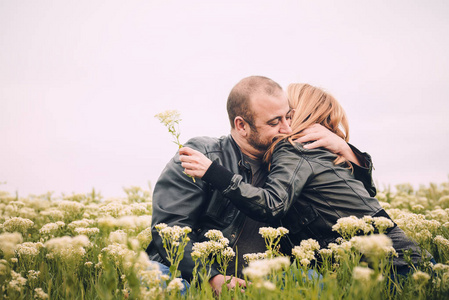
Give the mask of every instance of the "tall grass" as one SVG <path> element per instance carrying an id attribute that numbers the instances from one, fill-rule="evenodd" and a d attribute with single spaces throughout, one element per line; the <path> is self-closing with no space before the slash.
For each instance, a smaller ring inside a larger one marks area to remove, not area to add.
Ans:
<path id="1" fill-rule="evenodd" d="M 224 273 L 233 252 L 219 232 L 211 232 L 208 236 L 210 240 L 196 246 L 194 257 L 197 261 L 198 275 L 185 295 L 180 295 L 180 282 L 167 275 L 162 275 L 148 259 L 144 251 L 151 239 L 151 191 L 135 187 L 125 188 L 125 197 L 104 199 L 94 189 L 91 193 L 55 196 L 51 193 L 21 197 L 0 191 L 0 299 L 209 299 L 215 296 L 208 283 L 208 266 L 214 262 L 219 262 Z M 432 184 L 415 189 L 407 184 L 397 186 L 395 191 L 385 189 L 376 195 L 383 206 L 398 225 L 438 262 L 435 266 L 425 258 L 409 276 L 397 278 L 391 265 L 392 252 L 387 250 L 389 243 L 380 235 L 367 236 L 379 249 L 365 254 L 360 247 L 366 240 L 351 240 L 351 234 L 327 249 L 321 249 L 312 241 L 305 241 L 296 247 L 291 258 L 285 258 L 277 250 L 278 237 L 286 233 L 281 229 L 267 229 L 262 232 L 268 244 L 267 252 L 247 257 L 250 262 L 244 273 L 248 284 L 243 293 L 240 288 L 229 290 L 224 288 L 219 297 L 223 299 L 334 299 L 449 299 L 449 181 L 440 185 Z M 169 227 L 171 231 L 166 230 L 166 246 L 173 253 L 171 273 L 178 274 L 177 265 L 182 257 L 182 247 L 189 232 L 186 228 L 183 234 L 175 235 L 176 230 Z"/>

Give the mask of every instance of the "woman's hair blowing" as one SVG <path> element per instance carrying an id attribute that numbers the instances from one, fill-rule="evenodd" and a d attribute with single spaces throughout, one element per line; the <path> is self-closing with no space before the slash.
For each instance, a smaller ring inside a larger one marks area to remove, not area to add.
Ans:
<path id="1" fill-rule="evenodd" d="M 295 110 L 291 123 L 292 133 L 285 135 L 278 135 L 264 156 L 264 162 L 270 163 L 275 146 L 282 140 L 287 139 L 291 144 L 296 139 L 304 135 L 303 130 L 313 124 L 317 123 L 322 125 L 348 142 L 349 140 L 349 127 L 346 115 L 342 107 L 333 96 L 319 88 L 306 84 L 290 84 L 287 89 L 290 107 Z M 343 163 L 345 160 L 342 156 L 338 156 L 334 163 L 337 164 Z"/>

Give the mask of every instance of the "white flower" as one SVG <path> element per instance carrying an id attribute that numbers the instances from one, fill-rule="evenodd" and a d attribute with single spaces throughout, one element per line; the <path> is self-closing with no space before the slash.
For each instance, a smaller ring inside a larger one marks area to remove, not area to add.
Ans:
<path id="1" fill-rule="evenodd" d="M 394 225 L 393 221 L 387 218 L 383 217 L 375 217 L 373 218 L 375 227 L 378 229 L 379 233 L 385 233 L 386 229 L 393 227 Z"/>
<path id="2" fill-rule="evenodd" d="M 348 239 L 352 237 L 358 233 L 359 231 L 363 231 L 366 234 L 374 231 L 374 229 L 372 225 L 367 223 L 362 219 L 358 219 L 358 218 L 354 216 L 349 216 L 351 217 L 346 217 L 338 219 L 336 224 L 332 226 L 332 230 L 337 232 L 342 236 Z"/>
<path id="3" fill-rule="evenodd" d="M 417 283 L 421 285 L 422 283 L 423 285 L 425 284 L 431 279 L 430 275 L 424 272 L 420 271 L 416 271 L 412 276 L 413 280 Z"/>
<path id="4" fill-rule="evenodd" d="M 92 236 L 99 233 L 100 231 L 99 229 L 94 227 L 95 228 L 89 228 L 77 227 L 79 228 L 75 228 L 75 230 L 74 230 L 76 234 L 81 235 Z"/>
<path id="5" fill-rule="evenodd" d="M 181 278 L 173 278 L 175 279 L 171 280 L 167 287 L 167 291 L 171 292 L 174 291 L 179 291 L 183 289 L 184 287 L 183 283 Z"/>
<path id="6" fill-rule="evenodd" d="M 274 291 L 276 289 L 276 285 L 273 283 L 267 280 L 263 280 L 263 281 L 256 282 L 255 285 L 256 288 L 263 289 L 270 291 Z"/>
<path id="7" fill-rule="evenodd" d="M 357 266 L 353 269 L 353 273 L 352 275 L 354 279 L 354 280 L 361 281 L 366 283 L 370 282 L 374 273 L 374 270 L 368 268 Z"/>
<path id="8" fill-rule="evenodd" d="M 126 232 L 120 229 L 112 232 L 109 234 L 109 238 L 108 239 L 110 243 L 115 243 L 126 244 L 128 237 Z"/>
<path id="9" fill-rule="evenodd" d="M 268 227 L 261 227 L 259 230 L 259 234 L 265 239 L 274 239 L 278 237 L 282 237 L 283 236 L 289 232 L 288 229 L 287 229 L 283 227 L 276 228 Z"/>
<path id="10" fill-rule="evenodd" d="M 221 231 L 217 230 L 209 230 L 205 233 L 205 237 L 209 238 L 210 240 L 219 241 L 219 240 L 224 238 L 224 237 Z"/>
<path id="11" fill-rule="evenodd" d="M 19 257 L 28 256 L 36 256 L 40 253 L 40 249 L 41 249 L 45 246 L 40 242 L 36 243 L 30 242 L 25 242 L 25 243 L 18 245 L 17 250 L 16 250 Z"/>
<path id="12" fill-rule="evenodd" d="M 22 277 L 20 273 L 17 273 L 12 270 L 11 271 L 11 275 L 12 279 L 9 281 L 8 286 L 10 288 L 18 292 L 21 292 L 23 288 L 26 284 L 27 280 L 26 279 Z"/>
<path id="13" fill-rule="evenodd" d="M 258 260 L 250 262 L 247 268 L 244 268 L 242 272 L 246 276 L 251 279 L 257 280 L 262 278 L 270 274 L 270 273 L 279 271 L 284 269 L 290 266 L 290 259 L 287 257 L 280 256 L 282 257 L 277 257 L 269 259 Z"/>
<path id="14" fill-rule="evenodd" d="M 265 252 L 263 253 L 252 253 L 244 254 L 243 257 L 244 261 L 245 259 L 246 264 L 248 264 L 253 261 L 258 260 L 264 259 L 267 258 L 267 253 Z"/>
<path id="15" fill-rule="evenodd" d="M 13 217 L 3 223 L 3 229 L 8 232 L 16 232 L 25 233 L 26 231 L 34 226 L 34 222 L 28 219 L 23 218 L 19 217 Z"/>
<path id="16" fill-rule="evenodd" d="M 34 298 L 37 299 L 43 299 L 41 300 L 47 299 L 49 298 L 47 293 L 44 292 L 42 288 L 35 288 L 34 291 L 35 293 Z"/>
<path id="17" fill-rule="evenodd" d="M 83 235 L 78 235 L 80 236 L 72 237 L 64 236 L 64 237 L 49 239 L 44 245 L 50 252 L 48 258 L 58 257 L 63 261 L 67 261 L 73 259 L 74 261 L 79 260 L 84 256 L 86 252 L 85 247 L 91 247 L 91 243 L 87 237 Z"/>
<path id="18" fill-rule="evenodd" d="M 360 252 L 368 257 L 372 258 L 376 258 L 383 257 L 389 255 L 397 255 L 396 252 L 392 246 L 392 242 L 390 238 L 383 234 L 374 234 L 367 236 L 356 236 L 351 239 L 352 245 L 355 248 Z"/>
<path id="19" fill-rule="evenodd" d="M 0 234 L 0 250 L 2 250 L 5 257 L 8 256 L 13 256 L 15 250 L 17 246 L 17 244 L 21 243 L 23 239 L 21 234 L 17 232 L 11 233 L 5 232 L 7 233 L 4 233 Z"/>
<path id="20" fill-rule="evenodd" d="M 61 221 L 59 221 L 55 223 L 48 223 L 43 226 L 42 227 L 39 231 L 40 234 L 46 235 L 50 235 L 55 234 L 58 230 L 64 226 L 65 226 L 65 223 Z"/>

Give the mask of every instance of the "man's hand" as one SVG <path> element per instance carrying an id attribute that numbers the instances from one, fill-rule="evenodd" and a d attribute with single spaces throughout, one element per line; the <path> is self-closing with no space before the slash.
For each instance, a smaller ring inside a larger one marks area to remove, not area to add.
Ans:
<path id="1" fill-rule="evenodd" d="M 342 156 L 353 163 L 360 165 L 360 162 L 347 143 L 340 137 L 329 130 L 323 126 L 319 124 L 313 124 L 307 128 L 303 131 L 304 135 L 296 140 L 295 141 L 302 143 L 313 142 L 304 146 L 305 149 L 312 149 L 322 147 L 334 153 Z"/>
<path id="2" fill-rule="evenodd" d="M 188 175 L 200 178 L 202 178 L 211 164 L 213 162 L 200 152 L 191 148 L 187 147 L 179 148 L 179 158 L 181 162 L 181 166 L 185 168 L 185 173 Z"/>
<path id="3" fill-rule="evenodd" d="M 225 284 L 225 281 L 229 281 L 229 279 L 231 279 L 229 283 L 226 284 L 227 288 L 231 290 L 237 286 L 237 287 L 241 287 L 246 288 L 246 284 L 245 280 L 238 278 L 234 277 L 228 276 L 224 277 L 224 275 L 220 274 L 215 276 L 209 280 L 209 283 L 216 294 L 218 295 L 221 293 L 223 285 Z M 244 291 L 244 289 L 241 289 L 242 294 Z"/>

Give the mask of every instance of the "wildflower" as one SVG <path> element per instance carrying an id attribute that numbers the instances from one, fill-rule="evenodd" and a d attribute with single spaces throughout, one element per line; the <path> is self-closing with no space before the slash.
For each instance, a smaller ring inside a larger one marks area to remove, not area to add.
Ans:
<path id="1" fill-rule="evenodd" d="M 47 299 L 49 298 L 48 294 L 44 292 L 42 288 L 35 288 L 34 291 L 35 292 L 34 297 L 36 299 L 40 299 L 42 300 Z"/>
<path id="2" fill-rule="evenodd" d="M 417 284 L 422 285 L 426 284 L 430 279 L 431 278 L 430 275 L 424 272 L 420 271 L 416 271 L 412 276 L 413 279 Z"/>
<path id="3" fill-rule="evenodd" d="M 277 228 L 277 229 L 270 227 L 261 227 L 259 230 L 259 234 L 265 239 L 275 239 L 275 238 L 283 236 L 288 233 L 288 230 L 286 228 L 282 227 Z"/>
<path id="4" fill-rule="evenodd" d="M 216 254 L 224 248 L 223 244 L 219 242 L 215 241 L 207 241 L 203 242 L 199 242 L 193 243 L 192 250 L 194 253 L 195 251 L 195 257 L 201 258 L 200 257 L 206 258 L 213 254 Z"/>
<path id="5" fill-rule="evenodd" d="M 167 291 L 169 292 L 176 291 L 174 292 L 182 290 L 184 287 L 183 283 L 181 278 L 173 278 L 175 279 L 171 280 L 167 287 Z"/>
<path id="6" fill-rule="evenodd" d="M 42 227 L 39 231 L 40 234 L 47 235 L 53 235 L 60 229 L 65 226 L 65 223 L 61 221 L 57 221 L 59 222 L 52 223 L 48 223 L 43 226 Z"/>
<path id="7" fill-rule="evenodd" d="M 253 261 L 257 260 L 261 260 L 267 258 L 267 254 L 265 253 L 248 253 L 243 255 L 243 259 L 245 260 L 246 264 L 248 264 Z"/>
<path id="8" fill-rule="evenodd" d="M 449 271 L 449 265 L 447 265 L 440 263 L 436 263 L 438 264 L 432 265 L 433 270 L 436 271 L 442 271 L 446 272 Z"/>
<path id="9" fill-rule="evenodd" d="M 353 270 L 353 274 L 352 275 L 354 279 L 354 280 L 361 281 L 365 283 L 369 283 L 371 280 L 373 273 L 374 275 L 374 270 L 368 268 L 356 266 Z"/>
<path id="10" fill-rule="evenodd" d="M 107 229 L 111 229 L 117 226 L 117 220 L 114 218 L 110 216 L 105 216 L 107 217 L 102 217 L 98 219 L 97 218 L 97 223 L 100 228 Z"/>
<path id="11" fill-rule="evenodd" d="M 322 258 L 327 258 L 332 256 L 332 250 L 330 249 L 321 249 L 320 248 L 319 253 Z"/>
<path id="12" fill-rule="evenodd" d="M 391 208 L 391 204 L 387 202 L 381 201 L 379 201 L 380 206 L 384 209 L 388 209 Z M 377 197 L 379 195 L 378 193 Z"/>
<path id="13" fill-rule="evenodd" d="M 12 279 L 10 280 L 7 287 L 18 292 L 21 292 L 23 288 L 26 284 L 27 280 L 26 279 L 22 277 L 20 273 L 16 273 L 15 271 L 11 270 L 11 275 Z"/>
<path id="14" fill-rule="evenodd" d="M 244 268 L 242 272 L 246 276 L 252 280 L 256 280 L 261 279 L 273 272 L 276 272 L 284 269 L 290 266 L 290 260 L 288 257 L 284 257 L 280 256 L 281 257 L 269 258 L 271 259 L 258 260 L 250 262 L 248 267 Z"/>
<path id="15" fill-rule="evenodd" d="M 181 122 L 180 114 L 178 111 L 174 110 L 168 110 L 166 111 L 155 115 L 155 117 L 165 126 L 166 126 L 169 132 L 175 140 L 173 141 L 177 146 L 178 144 L 178 149 L 182 148 L 183 146 L 179 139 L 180 137 L 179 126 L 180 120 Z M 192 178 L 193 182 L 195 182 L 195 178 L 193 176 L 187 175 L 188 176 Z"/>
<path id="16" fill-rule="evenodd" d="M 158 223 L 160 224 L 155 225 L 155 230 L 156 228 L 159 232 L 160 231 L 168 226 L 166 225 L 168 224 L 162 223 Z"/>
<path id="17" fill-rule="evenodd" d="M 449 208 L 449 195 L 444 195 L 446 196 L 442 196 L 438 201 L 438 204 L 443 207 L 445 208 Z"/>
<path id="18" fill-rule="evenodd" d="M 40 271 L 30 270 L 28 272 L 28 280 L 34 280 L 38 279 L 39 274 L 40 276 Z"/>
<path id="19" fill-rule="evenodd" d="M 363 254 L 372 259 L 376 259 L 390 255 L 398 256 L 396 252 L 392 246 L 392 242 L 390 238 L 383 234 L 374 234 L 369 236 L 356 236 L 351 239 L 352 245 L 356 249 Z"/>
<path id="20" fill-rule="evenodd" d="M 332 226 L 332 230 L 337 231 L 340 235 L 346 239 L 349 239 L 354 236 L 360 231 L 362 231 L 366 234 L 374 231 L 374 229 L 372 225 L 368 224 L 362 219 L 358 219 L 358 218 L 354 216 L 349 216 L 351 217 L 347 217 L 338 219 L 336 224 Z"/>
<path id="21" fill-rule="evenodd" d="M 429 230 L 425 229 L 421 231 L 414 234 L 415 240 L 420 244 L 424 244 L 428 242 L 428 241 L 432 239 L 432 234 Z"/>
<path id="22" fill-rule="evenodd" d="M 6 260 L 5 259 L 1 259 L 0 262 L 0 276 L 6 275 L 8 271 L 8 264 Z"/>
<path id="23" fill-rule="evenodd" d="M 443 236 L 439 235 L 437 235 L 433 240 L 435 243 L 436 244 L 443 248 L 445 251 L 449 251 L 449 240 L 444 238 Z"/>
<path id="24" fill-rule="evenodd" d="M 26 231 L 34 226 L 34 222 L 28 219 L 23 218 L 19 217 L 14 217 L 4 222 L 3 225 L 4 230 L 8 232 L 16 232 L 25 233 Z"/>
<path id="25" fill-rule="evenodd" d="M 14 255 L 14 252 L 17 246 L 17 244 L 21 243 L 23 239 L 21 234 L 17 232 L 11 233 L 5 232 L 7 233 L 4 233 L 0 234 L 0 249 L 5 257 L 9 257 Z"/>
<path id="26" fill-rule="evenodd" d="M 73 215 L 80 214 L 84 209 L 84 204 L 78 202 L 66 200 L 65 200 L 58 202 L 58 208 L 62 210 L 66 214 Z"/>
<path id="27" fill-rule="evenodd" d="M 137 253 L 132 250 L 128 249 L 126 245 L 116 243 L 112 243 L 114 244 L 109 245 L 101 250 L 102 253 L 106 253 L 111 260 L 113 261 L 116 266 L 120 266 L 127 262 L 131 261 L 136 255 L 136 254 Z"/>
<path id="28" fill-rule="evenodd" d="M 209 238 L 210 240 L 219 241 L 219 240 L 224 238 L 224 237 L 221 231 L 217 230 L 208 230 L 205 235 L 205 237 Z"/>
<path id="29" fill-rule="evenodd" d="M 300 245 L 296 246 L 292 249 L 292 253 L 295 257 L 301 264 L 301 265 L 305 266 L 310 265 L 311 261 L 315 259 L 315 252 L 319 250 L 320 248 L 319 243 L 316 241 L 312 239 L 307 239 L 309 240 L 305 240 L 301 241 Z"/>
<path id="30" fill-rule="evenodd" d="M 379 233 L 385 233 L 388 228 L 394 227 L 394 225 L 393 221 L 387 218 L 383 217 L 374 217 L 373 220 L 375 226 Z"/>
<path id="31" fill-rule="evenodd" d="M 415 205 L 412 206 L 412 211 L 418 213 L 424 211 L 425 207 L 423 205 L 419 204 Z"/>
<path id="32" fill-rule="evenodd" d="M 66 236 L 59 238 L 54 238 L 49 240 L 44 244 L 46 248 L 50 251 L 48 258 L 54 258 L 56 257 L 65 261 L 73 259 L 75 261 L 80 260 L 84 256 L 86 252 L 85 247 L 91 247 L 91 243 L 87 237 L 83 235 L 79 235 L 73 238 Z"/>
<path id="33" fill-rule="evenodd" d="M 273 283 L 267 280 L 263 280 L 255 283 L 255 287 L 259 289 L 262 289 L 270 291 L 274 291 L 276 289 L 276 285 Z"/>
<path id="34" fill-rule="evenodd" d="M 178 126 L 180 121 L 181 121 L 180 117 L 180 113 L 176 110 L 167 110 L 163 112 L 155 115 L 155 116 L 164 126 L 168 127 L 170 133 L 175 132 L 174 126 L 178 124 Z"/>
<path id="35" fill-rule="evenodd" d="M 151 241 L 152 237 L 151 227 L 147 227 L 147 228 L 141 231 L 137 236 L 137 238 L 141 245 L 144 246 L 149 245 L 147 244 Z"/>
<path id="36" fill-rule="evenodd" d="M 109 242 L 114 243 L 126 244 L 128 237 L 126 232 L 122 230 L 117 230 L 115 231 L 114 231 L 109 234 L 109 239 L 108 237 Z"/>
<path id="37" fill-rule="evenodd" d="M 25 242 L 25 243 L 18 245 L 17 250 L 16 250 L 19 257 L 28 256 L 36 256 L 40 253 L 40 249 L 41 249 L 45 246 L 40 242 L 35 243 L 31 242 Z"/>
<path id="38" fill-rule="evenodd" d="M 131 213 L 135 215 L 145 215 L 150 213 L 150 211 L 148 209 L 148 203 L 132 203 L 130 206 Z"/>
<path id="39" fill-rule="evenodd" d="M 113 217 L 117 217 L 129 214 L 128 207 L 120 203 L 114 202 L 112 202 L 105 205 L 100 208 L 100 212 Z"/>
<path id="40" fill-rule="evenodd" d="M 50 217 L 53 220 L 63 220 L 64 218 L 64 212 L 56 208 L 50 208 L 46 210 L 40 212 L 41 215 Z"/>
<path id="41" fill-rule="evenodd" d="M 75 228 L 75 230 L 74 230 L 76 234 L 81 235 L 91 236 L 99 233 L 101 231 L 97 228 L 89 228 L 77 227 L 79 228 Z"/>
<path id="42" fill-rule="evenodd" d="M 67 227 L 72 230 L 76 229 L 77 228 L 83 228 L 88 227 L 94 223 L 94 221 L 92 220 L 86 219 L 82 219 L 84 220 L 77 220 L 70 223 L 69 223 Z"/>

